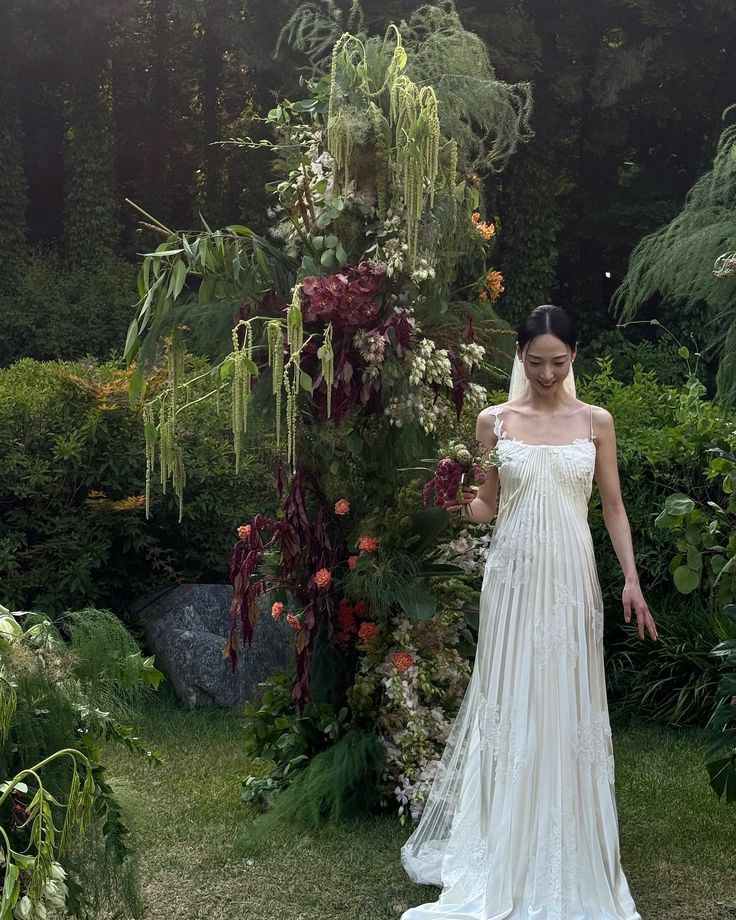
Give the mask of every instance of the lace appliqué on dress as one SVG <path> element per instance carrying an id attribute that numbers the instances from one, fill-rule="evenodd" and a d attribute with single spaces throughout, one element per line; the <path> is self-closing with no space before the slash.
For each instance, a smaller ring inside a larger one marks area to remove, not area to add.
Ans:
<path id="1" fill-rule="evenodd" d="M 549 608 L 537 613 L 534 620 L 533 641 L 537 660 L 542 667 L 558 662 L 566 657 L 572 662 L 579 657 L 579 642 L 574 629 L 574 614 L 583 612 L 584 604 L 574 593 L 568 585 L 559 579 L 554 580 L 554 599 Z"/>
<path id="2" fill-rule="evenodd" d="M 528 759 L 527 737 L 523 726 L 518 720 L 514 721 L 515 703 L 512 696 L 502 710 L 496 702 L 480 700 L 479 709 L 479 729 L 481 750 L 495 761 L 495 780 L 500 781 L 510 776 L 512 784 L 516 784 L 519 780 L 522 770 Z"/>
<path id="3" fill-rule="evenodd" d="M 596 776 L 605 778 L 613 785 L 615 776 L 612 743 L 612 734 L 608 715 L 606 711 L 599 709 L 592 711 L 589 724 L 579 724 L 572 740 L 573 753 L 582 768 L 591 768 Z"/>
<path id="4" fill-rule="evenodd" d="M 537 874 L 534 895 L 534 902 L 544 909 L 545 920 L 569 920 L 573 907 L 571 901 L 577 891 L 578 857 L 576 841 L 576 830 L 572 816 L 563 814 L 563 809 L 559 806 L 554 806 L 549 812 L 549 826 L 536 862 Z"/>

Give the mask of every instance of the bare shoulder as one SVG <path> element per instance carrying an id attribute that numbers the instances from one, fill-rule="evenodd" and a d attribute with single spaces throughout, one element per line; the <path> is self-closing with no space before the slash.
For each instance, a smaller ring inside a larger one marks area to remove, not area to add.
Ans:
<path id="1" fill-rule="evenodd" d="M 600 446 L 604 443 L 615 443 L 615 426 L 613 417 L 609 411 L 604 408 L 597 406 L 588 404 L 584 404 L 587 410 L 592 412 L 592 423 L 594 442 Z"/>
<path id="2" fill-rule="evenodd" d="M 613 417 L 609 411 L 604 408 L 597 406 L 591 406 L 594 428 L 598 431 L 604 433 L 613 433 L 615 427 Z"/>

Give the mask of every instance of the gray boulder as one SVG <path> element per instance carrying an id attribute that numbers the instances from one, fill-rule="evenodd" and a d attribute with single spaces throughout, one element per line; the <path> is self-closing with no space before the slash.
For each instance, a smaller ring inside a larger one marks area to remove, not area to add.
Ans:
<path id="1" fill-rule="evenodd" d="M 236 671 L 232 671 L 230 660 L 223 658 L 222 653 L 229 632 L 232 589 L 230 585 L 206 584 L 183 584 L 142 600 L 134 605 L 134 613 L 142 624 L 157 667 L 164 672 L 182 701 L 189 708 L 204 704 L 234 709 L 257 696 L 257 684 L 275 672 L 284 673 L 293 662 L 293 631 L 285 622 L 284 618 L 277 622 L 270 615 L 270 600 L 266 594 L 258 598 L 261 614 L 255 629 L 251 646 L 238 646 L 238 659 Z"/>

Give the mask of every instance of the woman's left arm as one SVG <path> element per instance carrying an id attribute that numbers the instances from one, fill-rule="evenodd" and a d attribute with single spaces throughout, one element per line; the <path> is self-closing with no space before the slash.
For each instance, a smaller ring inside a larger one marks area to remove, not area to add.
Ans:
<path id="1" fill-rule="evenodd" d="M 611 414 L 604 409 L 596 408 L 594 414 L 597 452 L 595 470 L 595 478 L 601 497 L 604 521 L 623 572 L 625 582 L 622 595 L 623 608 L 625 621 L 630 623 L 632 610 L 636 616 L 639 635 L 643 640 L 645 627 L 654 641 L 658 638 L 657 629 L 641 590 L 637 573 L 630 527 L 621 492 L 617 458 L 615 427 Z"/>

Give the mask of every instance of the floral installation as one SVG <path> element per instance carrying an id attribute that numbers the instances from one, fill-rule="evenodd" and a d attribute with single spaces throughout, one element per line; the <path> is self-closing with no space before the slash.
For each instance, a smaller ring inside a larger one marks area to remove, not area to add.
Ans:
<path id="1" fill-rule="evenodd" d="M 404 813 L 418 815 L 431 771 L 470 671 L 457 646 L 468 639 L 464 606 L 469 597 L 460 565 L 430 560 L 448 516 L 437 507 L 422 507 L 421 487 L 414 485 L 411 510 L 394 498 L 407 484 L 404 464 L 435 452 L 439 433 L 466 408 L 474 412 L 486 405 L 497 321 L 490 307 L 503 291 L 503 276 L 487 266 L 499 235 L 497 223 L 482 220 L 482 172 L 497 172 L 528 133 L 529 86 L 498 82 L 478 38 L 464 30 L 451 2 L 434 8 L 441 34 L 460 36 L 473 51 L 473 90 L 459 84 L 447 92 L 441 74 L 423 72 L 421 52 L 427 34 L 419 18 L 388 29 L 383 37 L 344 33 L 307 83 L 306 99 L 280 101 L 265 118 L 274 140 L 232 139 L 241 148 L 269 147 L 277 156 L 269 239 L 237 223 L 215 231 L 175 232 L 142 210 L 147 230 L 159 233 L 158 245 L 143 256 L 139 279 L 140 300 L 126 340 L 125 357 L 136 365 L 131 395 L 144 401 L 147 497 L 157 479 L 163 490 L 171 485 L 182 510 L 186 481 L 188 387 L 187 343 L 204 324 L 228 346 L 225 358 L 210 368 L 211 398 L 226 402 L 231 415 L 236 469 L 246 454 L 256 393 L 273 409 L 278 511 L 239 525 L 229 567 L 233 592 L 230 632 L 223 652 L 235 668 L 240 647 L 253 641 L 263 594 L 271 595 L 271 615 L 293 628 L 296 675 L 291 694 L 301 714 L 311 702 L 310 678 L 316 644 L 325 641 L 343 655 L 355 681 L 346 691 L 351 720 L 374 731 L 387 749 L 386 790 L 402 789 Z M 459 111 L 474 112 L 485 97 L 507 100 L 505 121 L 496 124 L 497 101 L 480 130 Z M 454 471 L 435 472 L 435 501 L 453 485 Z M 479 482 L 483 462 L 447 457 Z"/>
<path id="2" fill-rule="evenodd" d="M 372 639 L 361 658 L 355 682 L 349 693 L 349 701 L 355 713 L 372 719 L 386 751 L 384 776 L 385 800 L 388 805 L 392 799 L 402 820 L 419 820 L 438 763 L 470 676 L 470 662 L 459 654 L 458 648 L 462 635 L 467 631 L 465 608 L 477 601 L 477 591 L 457 579 L 449 579 L 440 588 L 441 604 L 431 621 L 418 621 L 401 615 L 388 620 L 383 638 L 371 630 Z"/>

